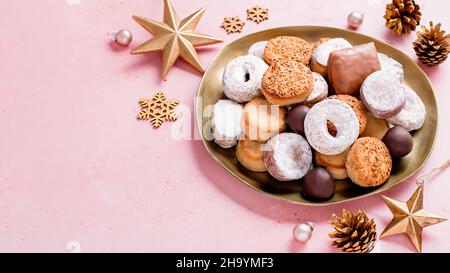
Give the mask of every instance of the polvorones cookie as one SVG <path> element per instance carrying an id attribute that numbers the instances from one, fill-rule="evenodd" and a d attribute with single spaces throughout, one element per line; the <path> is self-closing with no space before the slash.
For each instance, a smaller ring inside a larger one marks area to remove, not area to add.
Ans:
<path id="1" fill-rule="evenodd" d="M 265 73 L 262 80 L 262 86 L 263 94 L 270 103 L 282 106 L 290 105 L 304 101 L 311 93 L 313 91 L 314 85 L 313 75 L 309 68 L 300 62 L 292 61 L 281 61 L 283 62 L 273 63 Z"/>
<path id="2" fill-rule="evenodd" d="M 298 37 L 292 36 L 280 36 L 269 40 L 265 48 L 264 54 L 264 58 L 266 62 L 270 65 L 282 61 L 296 61 L 306 65 L 308 64 L 312 54 L 312 48 L 310 44 L 303 39 Z"/>
<path id="3" fill-rule="evenodd" d="M 236 157 L 239 162 L 246 168 L 252 171 L 259 172 L 263 172 L 267 171 L 264 163 L 263 156 L 263 147 L 264 143 L 262 143 L 252 140 L 246 138 L 242 138 L 238 143 L 236 150 Z"/>
<path id="4" fill-rule="evenodd" d="M 347 172 L 351 180 L 356 184 L 363 187 L 373 187 L 381 185 L 389 178 L 392 168 L 392 159 L 388 149 L 382 141 L 376 138 L 370 137 L 364 137 L 357 140 L 350 149 L 347 156 L 346 165 Z"/>
<path id="5" fill-rule="evenodd" d="M 247 139 L 254 140 L 260 142 L 265 142 L 273 136 L 285 131 L 286 127 L 286 123 L 285 119 L 286 113 L 285 109 L 276 105 L 272 105 L 264 97 L 258 97 L 246 104 L 244 108 L 242 122 L 243 129 Z"/>

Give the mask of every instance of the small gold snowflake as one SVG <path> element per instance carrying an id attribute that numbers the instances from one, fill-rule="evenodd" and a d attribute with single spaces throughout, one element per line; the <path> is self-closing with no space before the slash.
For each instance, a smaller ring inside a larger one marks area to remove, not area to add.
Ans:
<path id="1" fill-rule="evenodd" d="M 249 9 L 247 9 L 247 19 L 254 22 L 258 24 L 266 20 L 268 20 L 269 16 L 268 15 L 268 10 L 267 8 L 263 8 L 257 5 Z"/>
<path id="2" fill-rule="evenodd" d="M 227 33 L 228 34 L 239 32 L 241 32 L 245 24 L 245 22 L 241 20 L 238 16 L 234 16 L 236 17 L 225 17 L 222 25 L 221 26 Z"/>
<path id="3" fill-rule="evenodd" d="M 163 92 L 159 92 L 151 99 L 143 98 L 139 100 L 141 110 L 137 117 L 138 120 L 150 120 L 151 125 L 155 128 L 159 128 L 165 121 L 174 121 L 178 119 L 178 117 L 173 111 L 179 104 L 179 100 L 168 101 L 165 96 Z"/>

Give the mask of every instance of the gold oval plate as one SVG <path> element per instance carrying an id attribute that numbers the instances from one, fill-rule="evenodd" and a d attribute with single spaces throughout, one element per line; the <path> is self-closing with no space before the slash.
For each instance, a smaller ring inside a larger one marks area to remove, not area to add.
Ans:
<path id="1" fill-rule="evenodd" d="M 427 160 L 433 149 L 437 128 L 438 115 L 436 102 L 431 83 L 424 72 L 419 68 L 417 64 L 406 55 L 392 46 L 371 37 L 350 31 L 336 28 L 316 26 L 293 26 L 270 29 L 245 36 L 225 46 L 211 63 L 204 75 L 199 87 L 198 98 L 196 104 L 196 119 L 205 147 L 213 158 L 240 181 L 254 189 L 271 197 L 288 201 L 292 203 L 315 206 L 334 204 L 357 199 L 378 193 L 388 189 L 406 180 L 417 172 Z M 357 186 L 348 180 L 337 180 L 336 185 L 336 191 L 333 199 L 323 202 L 312 202 L 303 198 L 300 192 L 302 184 L 298 181 L 290 182 L 279 182 L 267 173 L 258 173 L 247 170 L 236 161 L 235 154 L 235 149 L 222 149 L 206 137 L 210 118 L 211 106 L 224 96 L 222 88 L 222 74 L 227 63 L 236 57 L 247 54 L 248 48 L 255 42 L 267 40 L 280 35 L 298 36 L 311 43 L 323 37 L 341 37 L 356 45 L 374 42 L 379 52 L 383 53 L 396 60 L 404 66 L 405 74 L 405 83 L 414 89 L 422 99 L 426 107 L 427 113 L 426 119 L 422 128 L 414 133 L 414 147 L 412 152 L 406 157 L 394 163 L 392 174 L 386 183 L 378 187 L 372 188 L 365 188 Z"/>

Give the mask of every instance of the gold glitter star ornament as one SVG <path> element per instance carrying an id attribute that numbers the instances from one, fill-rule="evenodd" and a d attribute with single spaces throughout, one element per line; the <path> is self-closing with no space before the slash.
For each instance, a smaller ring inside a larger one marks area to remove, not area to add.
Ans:
<path id="1" fill-rule="evenodd" d="M 198 57 L 195 47 L 210 45 L 222 42 L 221 39 L 216 38 L 196 32 L 195 29 L 205 11 L 204 7 L 181 21 L 169 0 L 164 0 L 164 18 L 163 22 L 158 22 L 154 20 L 133 15 L 133 19 L 154 36 L 153 38 L 131 51 L 131 54 L 144 54 L 152 52 L 162 52 L 163 64 L 161 72 L 163 79 L 165 79 L 169 70 L 174 64 L 176 60 L 180 57 L 201 73 L 204 73 L 205 70 Z"/>
<path id="2" fill-rule="evenodd" d="M 423 192 L 424 188 L 422 184 L 406 202 L 401 202 L 385 196 L 381 196 L 386 204 L 393 214 L 393 218 L 380 236 L 380 238 L 402 233 L 407 235 L 419 253 L 422 251 L 422 229 L 428 226 L 436 224 L 448 220 L 438 216 L 424 210 L 423 205 Z"/>

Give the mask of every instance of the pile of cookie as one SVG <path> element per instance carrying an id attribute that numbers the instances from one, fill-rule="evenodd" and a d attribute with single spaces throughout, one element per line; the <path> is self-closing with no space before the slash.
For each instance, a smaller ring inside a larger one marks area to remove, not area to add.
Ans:
<path id="1" fill-rule="evenodd" d="M 374 43 L 353 45 L 343 38 L 322 38 L 311 45 L 302 38 L 291 36 L 280 36 L 267 41 L 256 42 L 249 48 L 248 55 L 237 57 L 226 65 L 223 76 L 223 90 L 226 97 L 215 104 L 211 122 L 214 141 L 221 147 L 227 149 L 236 146 L 236 159 L 243 167 L 255 172 L 268 172 L 278 181 L 292 181 L 299 180 L 302 184 L 302 193 L 305 198 L 314 201 L 325 201 L 334 196 L 336 180 L 349 179 L 360 187 L 376 187 L 386 182 L 391 174 L 393 162 L 409 154 L 413 147 L 413 139 L 410 132 L 421 128 L 425 120 L 426 112 L 424 104 L 414 90 L 403 83 L 404 72 L 403 66 L 395 60 L 377 51 Z"/>

